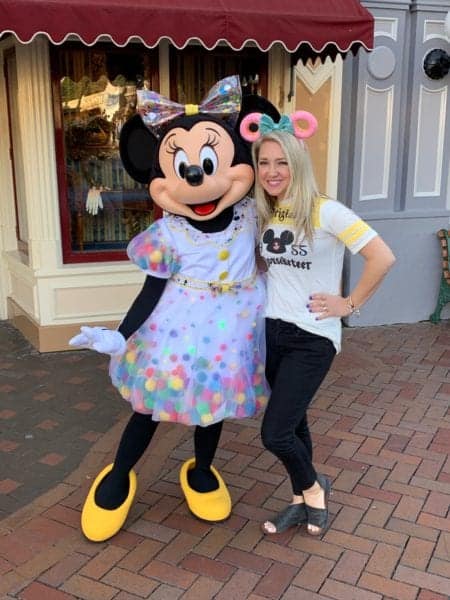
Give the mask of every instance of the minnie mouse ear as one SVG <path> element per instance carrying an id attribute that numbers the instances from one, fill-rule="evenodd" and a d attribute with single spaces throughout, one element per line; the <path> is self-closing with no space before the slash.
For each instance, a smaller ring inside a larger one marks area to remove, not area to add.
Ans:
<path id="1" fill-rule="evenodd" d="M 276 124 L 279 120 L 281 115 L 274 105 L 264 97 L 257 95 L 243 95 L 241 103 L 241 109 L 238 120 L 235 127 L 236 131 L 239 131 L 240 123 L 244 117 L 251 113 L 260 113 L 269 115 Z"/>
<path id="2" fill-rule="evenodd" d="M 136 115 L 128 120 L 123 126 L 120 133 L 119 149 L 122 162 L 124 167 L 127 172 L 135 181 L 145 184 L 149 184 L 157 143 L 157 139 L 144 124 L 140 116 Z"/>

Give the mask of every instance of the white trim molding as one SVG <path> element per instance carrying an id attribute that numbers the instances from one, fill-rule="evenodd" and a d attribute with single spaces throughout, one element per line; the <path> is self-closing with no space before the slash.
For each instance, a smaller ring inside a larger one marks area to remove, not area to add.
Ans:
<path id="1" fill-rule="evenodd" d="M 445 23 L 443 20 L 439 20 L 425 19 L 423 26 L 423 42 L 435 39 L 442 39 L 448 41 L 445 31 Z"/>
<path id="2" fill-rule="evenodd" d="M 366 201 L 384 199 L 388 197 L 390 174 L 392 142 L 394 91 L 394 86 L 390 86 L 384 89 L 373 88 L 367 84 L 364 99 L 364 120 L 362 136 L 360 188 L 360 201 Z M 382 125 L 384 120 L 384 128 Z"/>
<path id="3" fill-rule="evenodd" d="M 422 197 L 439 196 L 441 192 L 441 187 L 443 167 L 443 163 L 448 85 L 437 89 L 430 89 L 421 84 L 419 93 L 417 137 L 414 172 L 414 197 Z"/>
<path id="4" fill-rule="evenodd" d="M 398 19 L 396 18 L 381 17 L 377 16 L 375 20 L 374 34 L 375 38 L 381 36 L 389 37 L 395 41 L 397 41 L 398 37 Z"/>

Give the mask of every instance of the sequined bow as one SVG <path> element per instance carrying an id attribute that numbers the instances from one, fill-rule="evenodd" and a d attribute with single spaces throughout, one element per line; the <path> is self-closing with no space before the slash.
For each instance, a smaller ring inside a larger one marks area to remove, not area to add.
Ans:
<path id="1" fill-rule="evenodd" d="M 275 123 L 269 115 L 263 114 L 261 117 L 259 125 L 261 135 L 265 135 L 270 133 L 274 131 L 284 131 L 293 134 L 294 132 L 294 128 L 292 123 L 290 117 L 286 115 L 282 115 L 278 123 Z"/>
<path id="2" fill-rule="evenodd" d="M 177 117 L 182 115 L 205 114 L 222 117 L 229 117 L 232 122 L 236 122 L 241 106 L 241 88 L 238 76 L 230 76 L 221 80 L 214 85 L 199 105 L 188 104 L 184 105 L 173 101 L 153 91 L 147 90 L 137 90 L 137 108 L 146 126 L 152 129 L 157 128 Z"/>

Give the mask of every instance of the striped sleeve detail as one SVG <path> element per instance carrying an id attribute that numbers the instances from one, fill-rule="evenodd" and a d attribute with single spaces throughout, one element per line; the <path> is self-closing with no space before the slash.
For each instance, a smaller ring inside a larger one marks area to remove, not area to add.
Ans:
<path id="1" fill-rule="evenodd" d="M 314 202 L 312 212 L 312 225 L 314 229 L 317 229 L 321 227 L 321 208 L 326 201 L 326 199 L 325 198 L 317 197 Z"/>
<path id="2" fill-rule="evenodd" d="M 359 220 L 349 226 L 337 236 L 344 244 L 348 247 L 354 244 L 368 231 L 371 229 L 368 224 L 361 220 Z"/>

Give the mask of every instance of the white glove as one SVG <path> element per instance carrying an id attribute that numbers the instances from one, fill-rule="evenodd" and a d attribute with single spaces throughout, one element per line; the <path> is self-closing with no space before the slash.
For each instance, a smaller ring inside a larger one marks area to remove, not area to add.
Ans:
<path id="1" fill-rule="evenodd" d="M 101 353 L 105 353 L 111 355 L 120 355 L 124 353 L 126 349 L 126 341 L 122 334 L 118 331 L 99 327 L 82 326 L 80 329 L 81 333 L 75 336 L 69 340 L 69 345 L 79 348 L 89 348 Z"/>
<path id="2" fill-rule="evenodd" d="M 89 189 L 87 196 L 86 203 L 86 209 L 88 213 L 93 215 L 97 215 L 99 208 L 103 210 L 103 204 L 101 196 L 101 192 L 105 188 L 96 188 L 94 187 Z"/>

